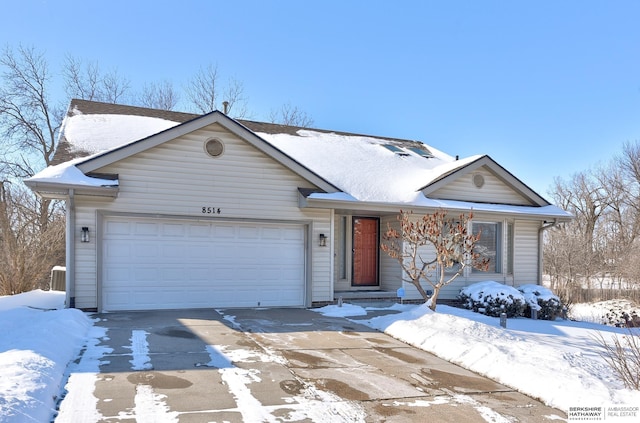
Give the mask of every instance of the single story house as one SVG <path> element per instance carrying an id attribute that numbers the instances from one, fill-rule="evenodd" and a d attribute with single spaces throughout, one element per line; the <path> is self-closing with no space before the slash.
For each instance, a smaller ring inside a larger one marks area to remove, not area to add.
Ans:
<path id="1" fill-rule="evenodd" d="M 405 282 L 398 263 L 379 250 L 381 234 L 389 224 L 396 224 L 400 210 L 411 210 L 418 215 L 444 209 L 456 215 L 474 210 L 473 230 L 482 229 L 482 247 L 492 259 L 489 271 L 469 270 L 440 292 L 440 299 L 455 298 L 460 288 L 477 281 L 494 280 L 511 285 L 541 282 L 542 232 L 547 226 L 573 218 L 570 214 L 548 202 L 489 156 L 453 157 L 422 142 L 232 119 L 220 111 L 199 115 L 72 99 L 62 127 L 54 164 L 24 182 L 41 197 L 65 200 L 67 216 L 66 275 L 67 306 L 100 311 L 228 307 L 307 307 L 355 297 L 395 297 L 398 288 L 405 288 L 406 299 L 421 298 L 411 284 Z"/>

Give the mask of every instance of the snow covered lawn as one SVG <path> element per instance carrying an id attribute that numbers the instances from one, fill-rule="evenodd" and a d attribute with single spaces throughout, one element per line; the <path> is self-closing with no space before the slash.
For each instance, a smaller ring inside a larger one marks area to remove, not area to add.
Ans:
<path id="1" fill-rule="evenodd" d="M 350 303 L 342 306 L 329 306 L 316 310 L 323 313 L 352 318 L 418 347 L 540 399 L 546 404 L 566 411 L 571 407 L 622 404 L 636 407 L 640 405 L 640 392 L 627 390 L 616 379 L 599 354 L 600 348 L 594 338 L 600 334 L 606 338 L 626 334 L 626 330 L 589 322 L 532 320 L 523 318 L 509 319 L 506 330 L 499 326 L 499 318 L 489 317 L 465 310 L 439 305 L 437 314 L 432 312 L 425 306 L 393 305 L 388 310 L 397 313 L 367 318 L 367 314 L 381 309 L 365 308 Z M 85 313 L 71 309 L 61 309 L 65 293 L 35 291 L 10 297 L 0 297 L 0 422 L 46 422 L 52 417 L 57 399 L 63 392 L 67 376 L 67 365 L 77 357 L 83 345 L 93 341 L 92 321 Z M 590 317 L 603 314 L 592 306 L 581 305 L 573 308 Z"/>
<path id="2" fill-rule="evenodd" d="M 92 323 L 85 313 L 75 309 L 64 309 L 65 292 L 55 291 L 42 291 L 38 290 L 22 294 L 0 297 L 0 422 L 49 422 L 55 410 L 55 403 L 65 384 L 65 372 L 68 363 L 76 358 L 85 340 L 86 335 Z"/>

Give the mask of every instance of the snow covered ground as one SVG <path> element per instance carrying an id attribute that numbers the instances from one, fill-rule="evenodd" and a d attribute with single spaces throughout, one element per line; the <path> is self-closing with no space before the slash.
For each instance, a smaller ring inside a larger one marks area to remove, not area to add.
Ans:
<path id="1" fill-rule="evenodd" d="M 0 297 L 0 422 L 48 422 L 55 410 L 56 399 L 65 385 L 65 375 L 67 364 L 77 356 L 85 340 L 92 323 L 85 313 L 75 309 L 64 309 L 65 292 L 38 290 L 17 295 Z"/>
<path id="2" fill-rule="evenodd" d="M 627 330 L 592 322 L 601 312 L 597 307 L 582 305 L 573 308 L 587 317 L 588 322 L 531 320 L 522 318 L 509 319 L 506 330 L 499 326 L 499 319 L 485 316 L 465 310 L 439 305 L 437 314 L 424 306 L 395 305 L 386 311 L 395 313 L 367 319 L 367 314 L 381 310 L 344 303 L 343 307 L 329 306 L 317 310 L 318 312 L 355 319 L 411 344 L 540 399 L 547 404 L 565 410 L 577 406 L 640 405 L 640 392 L 627 390 L 616 379 L 599 354 L 600 348 L 594 338 L 600 334 L 606 338 L 628 334 Z M 61 395 L 67 378 L 66 365 L 75 359 L 83 346 L 95 343 L 97 338 L 89 316 L 77 310 L 62 309 L 65 293 L 35 291 L 10 297 L 0 297 L 0 422 L 48 422 L 54 412 L 57 397 Z M 87 384 L 93 384 L 93 379 L 87 378 Z M 94 386 L 87 386 L 87 390 L 92 391 Z"/>

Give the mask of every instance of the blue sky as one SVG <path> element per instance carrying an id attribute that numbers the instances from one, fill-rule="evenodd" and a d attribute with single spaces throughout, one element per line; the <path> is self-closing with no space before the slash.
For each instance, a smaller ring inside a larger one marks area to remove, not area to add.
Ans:
<path id="1" fill-rule="evenodd" d="M 640 141 L 640 2 L 636 1 L 332 1 L 189 1 L 83 1 L 23 0 L 3 3 L 0 15 L 0 44 L 33 46 L 45 52 L 54 73 L 59 71 L 65 55 L 98 62 L 103 70 L 116 69 L 135 86 L 169 79 L 179 88 L 202 66 L 217 65 L 222 78 L 232 77 L 243 82 L 253 120 L 268 119 L 269 112 L 288 102 L 309 114 L 318 128 L 420 140 L 453 155 L 487 154 L 545 197 L 556 177 L 570 178 L 572 174 L 605 162 L 621 152 L 623 143 Z"/>

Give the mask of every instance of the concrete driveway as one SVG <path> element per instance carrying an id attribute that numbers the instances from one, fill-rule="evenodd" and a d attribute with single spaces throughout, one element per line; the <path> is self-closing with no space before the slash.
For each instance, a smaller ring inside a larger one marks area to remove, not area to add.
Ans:
<path id="1" fill-rule="evenodd" d="M 542 422 L 566 416 L 563 412 L 547 407 L 535 400 L 350 320 L 323 316 L 305 309 L 230 309 L 140 312 L 99 314 L 96 326 L 105 329 L 98 341 L 86 351 L 82 360 L 97 360 L 99 373 L 87 382 L 73 382 L 73 372 L 67 397 L 62 401 L 57 421 L 220 422 L 386 422 L 502 422 Z M 83 395 L 73 391 L 86 390 Z"/>

